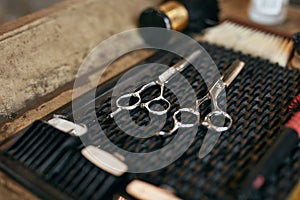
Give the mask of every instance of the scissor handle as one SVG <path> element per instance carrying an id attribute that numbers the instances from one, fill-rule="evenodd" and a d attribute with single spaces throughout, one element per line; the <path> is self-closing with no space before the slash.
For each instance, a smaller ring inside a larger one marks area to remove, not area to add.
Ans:
<path id="1" fill-rule="evenodd" d="M 178 129 L 180 127 L 187 128 L 192 127 L 198 124 L 199 123 L 200 113 L 197 111 L 191 108 L 182 108 L 178 110 L 174 113 L 173 117 L 174 123 L 178 125 Z M 192 115 L 193 117 L 194 115 L 194 121 L 190 122 L 191 123 L 182 122 L 182 120 L 177 118 L 179 117 L 177 116 L 181 113 L 187 113 Z"/>
<path id="2" fill-rule="evenodd" d="M 157 135 L 163 136 L 167 136 L 171 135 L 180 128 L 189 128 L 194 126 L 198 124 L 199 123 L 200 113 L 197 111 L 191 108 L 182 108 L 178 110 L 173 114 L 173 118 L 174 124 L 172 129 L 168 131 L 161 131 L 156 134 Z M 195 116 L 194 121 L 190 123 L 186 123 L 181 121 L 181 119 L 178 119 L 178 115 L 183 112 L 188 113 L 194 116 Z"/>
<path id="3" fill-rule="evenodd" d="M 139 93 L 135 92 L 133 93 L 131 93 L 125 94 L 121 96 L 116 100 L 116 104 L 118 108 L 126 110 L 132 110 L 136 108 L 140 105 L 141 101 L 141 97 L 140 97 Z M 136 100 L 135 102 L 131 103 L 132 102 L 132 98 L 135 98 Z M 127 103 L 128 104 L 123 104 L 123 103 Z"/>
<path id="4" fill-rule="evenodd" d="M 142 103 L 141 106 L 142 108 L 146 108 L 149 112 L 150 113 L 157 115 L 161 115 L 166 114 L 169 110 L 171 106 L 170 102 L 162 96 L 160 96 L 156 98 L 149 101 L 145 103 Z M 155 109 L 156 107 L 152 106 L 156 104 L 159 105 L 159 109 Z"/>
<path id="5" fill-rule="evenodd" d="M 140 94 L 147 89 L 153 86 L 157 85 L 157 83 L 153 81 L 151 82 L 150 82 L 141 87 L 138 91 L 130 93 L 125 94 L 119 97 L 116 102 L 117 107 L 123 110 L 123 109 L 128 110 L 132 110 L 140 106 L 141 102 L 141 98 Z M 132 100 L 132 98 L 136 98 L 136 101 L 132 104 L 130 104 L 130 100 Z M 123 102 L 129 103 L 127 104 L 129 105 L 124 105 Z"/>
<path id="6" fill-rule="evenodd" d="M 206 126 L 208 128 L 216 131 L 219 132 L 227 131 L 232 125 L 232 120 L 231 116 L 227 113 L 219 109 L 211 112 L 207 115 L 206 116 L 202 122 L 202 125 Z M 222 121 L 223 121 L 225 125 L 224 126 L 220 126 L 216 124 L 214 124 L 214 120 L 211 119 L 214 117 L 220 117 Z M 227 120 L 227 124 L 226 122 Z"/>

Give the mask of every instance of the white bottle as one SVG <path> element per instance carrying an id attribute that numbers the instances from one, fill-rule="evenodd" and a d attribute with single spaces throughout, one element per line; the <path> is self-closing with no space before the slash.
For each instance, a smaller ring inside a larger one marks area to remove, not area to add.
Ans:
<path id="1" fill-rule="evenodd" d="M 286 20 L 287 10 L 288 0 L 252 0 L 249 12 L 249 16 L 251 20 L 257 23 L 267 25 L 276 25 L 284 22 L 285 18 Z"/>

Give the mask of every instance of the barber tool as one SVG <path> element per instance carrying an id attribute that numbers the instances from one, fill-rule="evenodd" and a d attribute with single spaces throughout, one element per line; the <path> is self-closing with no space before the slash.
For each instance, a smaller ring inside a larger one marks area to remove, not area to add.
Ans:
<path id="1" fill-rule="evenodd" d="M 36 138 L 44 134 L 40 131 L 38 131 L 42 126 L 43 124 L 39 121 L 37 121 L 27 128 L 25 132 L 18 137 L 15 142 L 8 147 L 4 152 L 4 153 L 8 154 L 8 152 L 11 157 L 19 156 L 18 155 L 23 153 L 23 149 L 29 144 L 30 146 L 31 141 L 36 140 Z"/>
<path id="2" fill-rule="evenodd" d="M 175 65 L 168 69 L 160 75 L 159 76 L 157 80 L 146 84 L 139 89 L 138 91 L 131 93 L 125 94 L 119 97 L 116 101 L 116 106 L 119 108 L 113 112 L 109 115 L 112 118 L 121 111 L 124 110 L 132 110 L 140 106 L 141 106 L 141 93 L 151 88 L 151 87 L 158 86 L 160 87 L 160 94 L 159 96 L 144 104 L 142 105 L 151 113 L 157 115 L 162 115 L 166 113 L 167 113 L 170 108 L 170 102 L 166 99 L 163 97 L 164 87 L 165 83 L 166 83 L 178 73 L 182 71 L 190 65 L 191 64 L 183 59 L 176 63 Z M 194 60 L 202 53 L 198 51 L 197 51 L 188 56 L 187 60 Z M 165 106 L 163 110 L 156 110 L 150 105 L 152 105 L 157 103 L 161 103 L 165 105 Z M 134 102 L 132 102 L 132 99 L 134 99 Z"/>
<path id="3" fill-rule="evenodd" d="M 259 162 L 246 178 L 242 188 L 242 192 L 248 193 L 252 194 L 264 186 L 267 177 L 268 177 L 273 173 L 287 156 L 291 154 L 293 150 L 297 147 L 300 140 L 300 101 L 298 101 L 297 104 L 294 101 L 291 109 L 296 111 L 289 121 L 286 123 L 280 134 L 274 143 L 268 151 L 264 155 Z M 299 95 L 294 99 L 299 99 L 300 95 Z"/>
<path id="4" fill-rule="evenodd" d="M 70 154 L 68 162 L 64 162 L 64 167 L 60 169 L 59 173 L 55 173 L 55 174 L 51 176 L 47 176 L 47 178 L 52 184 L 56 185 L 59 189 L 63 191 L 69 195 L 75 197 L 79 199 L 109 199 L 112 194 L 118 187 L 119 183 L 124 180 L 123 174 L 128 170 L 125 164 L 112 155 L 96 147 L 92 146 L 88 146 L 82 149 L 81 153 L 77 151 Z M 47 174 L 51 174 L 52 170 L 56 170 L 54 166 Z"/>
<path id="5" fill-rule="evenodd" d="M 65 140 L 47 159 L 37 170 L 40 173 L 45 173 L 45 171 L 49 170 L 60 157 L 60 156 L 64 154 L 68 149 L 75 148 L 81 144 L 80 136 L 84 135 L 87 131 L 87 129 L 85 126 L 79 125 L 59 117 L 59 115 L 48 121 L 49 124 L 62 131 L 71 135 L 71 137 Z"/>
<path id="6" fill-rule="evenodd" d="M 124 175 L 128 171 L 128 166 L 117 156 L 111 154 L 99 148 L 90 145 L 82 149 L 81 153 L 85 158 L 96 166 L 100 169 L 108 173 L 117 178 Z M 130 182 L 126 187 L 126 192 L 133 197 L 137 199 L 141 199 L 145 200 L 149 199 L 166 199 L 175 200 L 180 199 L 171 192 L 140 180 L 135 179 Z M 93 183 L 94 186 L 98 184 Z M 104 183 L 106 184 L 107 179 Z"/>
<path id="7" fill-rule="evenodd" d="M 84 135 L 87 131 L 87 128 L 83 125 L 78 125 L 72 122 L 65 119 L 61 118 L 58 116 L 54 116 L 54 118 L 50 119 L 48 123 L 59 130 L 64 132 L 70 134 L 71 137 L 68 138 L 62 142 L 62 144 L 57 147 L 55 147 L 52 145 L 48 144 L 43 147 L 45 148 L 40 148 L 40 151 L 43 152 L 44 156 L 40 156 L 36 158 L 32 157 L 33 158 L 31 159 L 36 161 L 29 167 L 36 168 L 39 173 L 43 173 L 53 165 L 60 157 L 62 155 L 69 149 L 73 148 L 76 149 L 81 143 L 80 136 Z M 50 153 L 53 152 L 55 153 Z"/>
<path id="8" fill-rule="evenodd" d="M 215 0 L 181 0 L 177 1 L 171 0 L 173 1 L 166 1 L 157 8 L 149 8 L 143 11 L 140 16 L 139 21 L 139 27 L 159 27 L 177 31 L 182 31 L 186 29 L 190 31 L 197 32 L 202 30 L 207 27 L 214 25 L 218 23 L 218 12 L 219 14 L 218 2 Z"/>
<path id="9" fill-rule="evenodd" d="M 102 169 L 108 172 L 108 173 L 112 174 L 116 176 L 120 176 L 126 172 L 128 168 L 127 165 L 114 156 L 109 153 L 94 146 L 86 146 L 81 152 L 84 157 L 97 166 Z"/>
<path id="10" fill-rule="evenodd" d="M 221 45 L 241 52 L 266 59 L 273 63 L 278 63 L 281 67 L 286 67 L 287 65 L 293 50 L 293 42 L 290 36 L 279 33 L 258 27 L 254 27 L 243 22 L 234 22 L 229 20 L 223 22 L 216 26 L 206 30 L 204 35 L 201 40 L 209 42 L 213 44 Z"/>
<path id="11" fill-rule="evenodd" d="M 52 126 L 43 126 L 43 122 L 36 122 L 36 123 L 32 125 L 33 129 L 34 130 L 31 130 L 30 129 L 23 134 L 28 136 L 23 138 L 25 139 L 20 141 L 15 142 L 20 144 L 15 146 L 17 147 L 16 148 L 12 148 L 16 145 L 14 144 L 9 148 L 7 150 L 10 154 L 10 156 L 21 161 L 26 165 L 30 166 L 37 160 L 35 159 L 40 159 L 44 157 L 44 156 L 49 154 L 44 150 L 48 150 L 54 147 L 54 148 L 68 136 L 59 131 L 57 133 Z M 39 131 L 42 129 L 44 131 Z"/>
<path id="12" fill-rule="evenodd" d="M 80 138 L 79 137 L 87 132 L 87 128 L 85 126 L 79 125 L 57 116 L 54 117 L 46 123 L 39 121 L 34 122 L 31 127 L 26 130 L 11 146 L 7 148 L 5 152 L 14 158 L 19 160 L 31 169 L 35 169 L 39 174 L 43 174 L 47 170 L 51 168 L 64 154 L 66 150 L 71 148 L 75 148 L 81 144 Z"/>
<path id="13" fill-rule="evenodd" d="M 82 143 L 79 137 L 75 136 L 71 136 L 71 137 L 67 139 L 44 161 L 37 169 L 38 172 L 40 173 L 44 173 L 48 170 L 55 164 L 58 159 L 62 159 L 61 158 L 67 150 L 74 148 L 75 149 Z"/>
<path id="14" fill-rule="evenodd" d="M 210 113 L 206 115 L 202 123 L 202 125 L 213 130 L 220 132 L 226 131 L 231 127 L 232 123 L 232 118 L 225 112 L 219 108 L 217 99 L 221 92 L 223 87 L 222 88 L 223 83 L 227 88 L 231 83 L 238 75 L 243 68 L 245 63 L 237 60 L 231 64 L 220 79 L 212 79 L 216 81 L 212 83 L 212 86 L 205 96 L 201 98 L 196 100 L 196 104 L 195 108 L 182 108 L 175 112 L 173 116 L 174 124 L 173 128 L 169 131 L 160 131 L 157 135 L 170 135 L 174 133 L 179 128 L 186 128 L 194 126 L 199 122 L 200 117 L 200 113 L 199 109 L 201 105 L 209 100 L 213 101 L 212 102 L 212 109 Z M 195 116 L 193 123 L 186 123 L 179 119 L 178 120 L 178 115 L 181 113 L 189 114 Z M 212 118 L 219 117 L 224 118 L 224 120 L 228 120 L 228 123 L 223 126 L 215 125 Z"/>
<path id="15" fill-rule="evenodd" d="M 102 197 L 108 195 L 108 190 L 112 190 L 113 189 L 111 185 L 122 180 L 124 178 L 120 178 L 128 171 L 128 166 L 122 161 L 114 155 L 111 154 L 97 147 L 93 146 L 90 145 L 81 150 L 81 154 L 91 163 L 100 169 L 108 175 L 106 179 L 105 180 L 97 179 L 90 185 L 84 186 L 80 188 L 82 188 L 87 189 L 86 194 L 93 194 L 93 191 L 96 191 L 94 195 L 95 199 L 97 199 L 104 198 Z M 100 189 L 99 185 L 101 185 Z"/>

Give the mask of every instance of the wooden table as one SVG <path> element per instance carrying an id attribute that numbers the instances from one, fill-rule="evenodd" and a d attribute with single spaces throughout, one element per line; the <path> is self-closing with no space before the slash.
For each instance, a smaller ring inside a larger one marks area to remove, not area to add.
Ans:
<path id="1" fill-rule="evenodd" d="M 137 0 L 126 1 L 126 5 L 122 0 L 107 1 L 103 0 L 68 0 L 54 6 L 1 26 L 0 27 L 0 79 L 5 87 L 0 89 L 0 123 L 0 141 L 7 139 L 34 121 L 48 114 L 71 100 L 72 92 L 72 82 L 80 64 L 91 48 L 101 41 L 116 33 L 136 27 L 136 20 L 140 12 L 146 7 L 157 4 L 161 1 Z M 0 172 L 0 199 L 36 199 L 38 198 Z M 221 11 L 220 18 L 224 19 L 230 17 L 241 19 L 249 22 L 247 12 L 249 1 L 245 0 L 220 0 Z M 136 52 L 122 59 L 113 65 L 116 66 L 104 75 L 102 82 L 127 69 L 133 64 L 149 56 L 149 52 Z M 271 28 L 291 34 L 300 30 L 300 9 L 290 7 L 286 23 Z M 26 85 L 26 92 L 22 90 Z"/>

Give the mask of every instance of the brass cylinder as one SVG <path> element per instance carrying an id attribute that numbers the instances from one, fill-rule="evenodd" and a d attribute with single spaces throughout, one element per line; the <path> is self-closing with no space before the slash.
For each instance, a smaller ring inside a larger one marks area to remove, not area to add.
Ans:
<path id="1" fill-rule="evenodd" d="M 182 31 L 187 27 L 189 18 L 188 12 L 184 5 L 176 1 L 169 1 L 159 6 L 159 10 L 165 14 L 169 19 L 171 23 L 172 30 L 181 31 Z"/>

